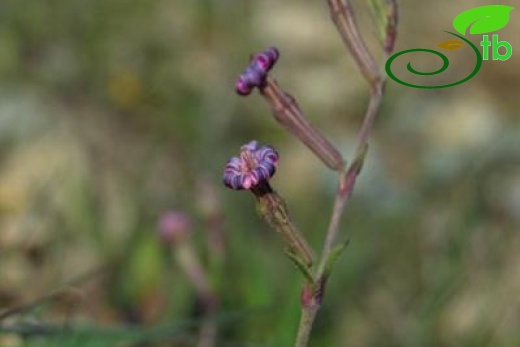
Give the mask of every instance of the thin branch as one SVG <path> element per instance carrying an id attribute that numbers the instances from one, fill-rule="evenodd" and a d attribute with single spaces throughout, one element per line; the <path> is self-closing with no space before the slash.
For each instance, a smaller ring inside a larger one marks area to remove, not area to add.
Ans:
<path id="1" fill-rule="evenodd" d="M 215 345 L 217 336 L 217 328 L 215 320 L 212 318 L 217 308 L 217 296 L 210 282 L 206 272 L 199 260 L 189 240 L 183 239 L 176 243 L 174 251 L 179 265 L 189 279 L 196 291 L 197 295 L 204 305 L 204 311 L 203 322 L 200 328 L 199 339 L 197 347 L 211 347 Z"/>
<path id="2" fill-rule="evenodd" d="M 342 216 L 348 202 L 353 192 L 357 177 L 359 174 L 359 170 L 349 170 L 340 174 L 338 178 L 338 187 L 335 199 L 324 246 L 320 260 L 320 264 L 318 268 L 317 279 L 323 276 L 328 256 L 336 241 Z M 357 157 L 362 153 L 368 144 L 368 139 L 381 103 L 383 94 L 384 81 L 380 81 L 372 95 L 365 116 L 364 120 L 358 135 L 358 139 L 354 155 Z"/>
<path id="3" fill-rule="evenodd" d="M 348 173 L 344 172 L 339 175 L 339 182 L 338 187 L 335 198 L 331 216 L 321 256 L 317 274 L 318 278 L 322 276 L 323 274 L 327 257 L 333 246 L 338 234 L 339 230 L 340 221 L 348 199 L 349 194 L 345 197 L 341 195 L 341 191 L 340 186 L 343 184 L 341 183 L 346 181 L 347 174 Z"/>
<path id="4" fill-rule="evenodd" d="M 345 163 L 341 154 L 331 142 L 315 128 L 310 123 L 306 118 L 300 108 L 296 100 L 288 93 L 281 89 L 275 79 L 268 77 L 265 82 L 265 85 L 260 90 L 261 94 L 271 106 L 274 118 L 280 124 L 288 131 L 295 136 L 323 161 L 323 163 L 333 170 L 340 171 L 344 169 Z"/>
<path id="5" fill-rule="evenodd" d="M 378 68 L 363 39 L 360 34 L 352 6 L 349 0 L 327 0 L 330 8 L 332 19 L 345 44 L 354 58 L 362 73 L 372 87 L 382 79 Z"/>
<path id="6" fill-rule="evenodd" d="M 339 182 L 332 213 L 324 245 L 315 279 L 318 284 L 311 295 L 310 299 L 314 304 L 306 305 L 302 304 L 302 314 L 297 337 L 295 347 L 306 347 L 312 329 L 313 323 L 320 308 L 325 286 L 329 275 L 326 271 L 326 266 L 334 246 L 340 230 L 340 222 L 346 206 L 352 195 L 356 179 L 360 172 L 360 166 L 356 168 L 356 159 L 347 171 L 339 173 Z M 356 157 L 363 153 L 367 145 L 369 135 L 382 100 L 384 81 L 379 81 L 371 96 L 370 102 L 365 115 L 364 121 L 359 133 L 355 153 Z"/>

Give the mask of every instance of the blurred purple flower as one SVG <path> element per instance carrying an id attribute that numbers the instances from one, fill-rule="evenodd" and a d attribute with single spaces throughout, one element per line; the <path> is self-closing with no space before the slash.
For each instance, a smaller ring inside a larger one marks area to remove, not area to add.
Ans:
<path id="1" fill-rule="evenodd" d="M 228 187 L 235 190 L 251 189 L 260 184 L 268 181 L 275 173 L 279 156 L 277 152 L 270 146 L 260 146 L 257 141 L 252 141 L 241 147 L 240 156 L 231 158 L 226 164 L 223 179 L 223 183 Z"/>
<path id="2" fill-rule="evenodd" d="M 254 56 L 249 65 L 236 81 L 235 88 L 238 94 L 243 95 L 249 95 L 254 87 L 261 87 L 264 85 L 267 74 L 275 64 L 279 57 L 279 52 L 275 47 L 271 47 Z"/>
<path id="3" fill-rule="evenodd" d="M 192 223 L 190 217 L 186 214 L 182 212 L 176 211 L 169 211 L 162 214 L 160 218 L 158 223 L 159 235 L 162 241 L 168 244 L 173 243 L 186 236 L 191 230 Z"/>

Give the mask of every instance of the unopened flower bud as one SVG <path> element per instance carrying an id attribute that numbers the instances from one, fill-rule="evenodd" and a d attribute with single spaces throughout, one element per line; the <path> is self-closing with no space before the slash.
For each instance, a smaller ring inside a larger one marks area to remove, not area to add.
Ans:
<path id="1" fill-rule="evenodd" d="M 254 87 L 262 88 L 264 84 L 268 73 L 279 58 L 279 53 L 277 49 L 272 47 L 254 56 L 245 70 L 239 77 L 236 82 L 235 87 L 237 93 L 244 96 L 249 95 Z"/>

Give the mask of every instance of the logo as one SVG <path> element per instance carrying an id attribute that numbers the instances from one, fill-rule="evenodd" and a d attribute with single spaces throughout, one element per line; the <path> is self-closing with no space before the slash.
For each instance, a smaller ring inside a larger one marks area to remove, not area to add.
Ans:
<path id="1" fill-rule="evenodd" d="M 435 71 L 429 72 L 422 72 L 413 68 L 410 62 L 407 65 L 407 70 L 413 74 L 421 76 L 428 76 L 440 74 L 449 67 L 449 59 L 442 53 L 433 49 L 419 48 L 411 49 L 398 52 L 391 56 L 387 61 L 385 67 L 388 76 L 396 82 L 409 87 L 427 89 L 436 89 L 452 87 L 466 82 L 475 76 L 479 71 L 484 60 L 490 59 L 504 61 L 509 59 L 512 55 L 513 49 L 509 42 L 499 40 L 498 34 L 489 35 L 488 33 L 496 31 L 506 26 L 509 21 L 509 14 L 514 8 L 509 6 L 501 5 L 488 5 L 471 9 L 463 12 L 456 16 L 453 22 L 453 25 L 458 34 L 450 31 L 444 31 L 456 38 L 437 44 L 437 47 L 445 50 L 452 51 L 462 48 L 465 44 L 469 45 L 475 54 L 476 58 L 476 64 L 472 72 L 466 77 L 459 81 L 447 84 L 435 86 L 419 85 L 414 84 L 403 81 L 393 73 L 391 67 L 394 60 L 399 57 L 408 53 L 417 52 L 423 52 L 433 54 L 441 58 L 443 63 L 442 67 Z M 465 37 L 467 30 L 472 35 L 483 35 L 480 44 L 482 48 L 482 54 L 480 53 L 479 48 Z"/>

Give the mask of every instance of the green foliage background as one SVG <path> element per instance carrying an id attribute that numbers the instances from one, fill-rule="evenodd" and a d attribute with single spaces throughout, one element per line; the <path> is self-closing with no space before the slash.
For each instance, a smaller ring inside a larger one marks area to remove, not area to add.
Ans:
<path id="1" fill-rule="evenodd" d="M 244 143 L 253 139 L 276 146 L 282 158 L 273 186 L 285 197 L 295 220 L 318 251 L 321 247 L 334 195 L 335 178 L 305 147 L 276 125 L 258 94 L 243 99 L 234 93 L 234 80 L 244 69 L 251 53 L 275 44 L 282 53 L 273 75 L 297 98 L 313 124 L 320 129 L 349 157 L 367 100 L 367 88 L 330 21 L 325 1 L 139 0 L 1 0 L 0 5 L 0 310 L 28 304 L 48 295 L 57 294 L 0 322 L 0 346 L 194 346 L 200 319 L 193 289 L 168 250 L 157 240 L 157 219 L 167 210 L 182 210 L 191 215 L 195 224 L 190 239 L 208 269 L 220 297 L 218 346 L 291 346 L 298 322 L 300 278 L 283 254 L 280 239 L 255 216 L 253 196 L 221 187 L 222 166 Z M 517 346 L 520 342 L 520 252 L 520 180 L 519 61 L 515 49 L 509 62 L 486 61 L 477 77 L 458 87 L 435 91 L 410 89 L 389 81 L 385 100 L 372 137 L 367 162 L 343 222 L 343 230 L 352 241 L 333 274 L 312 337 L 311 346 Z M 463 10 L 485 4 L 478 1 L 429 3 L 401 0 L 397 50 L 434 46 L 444 39 L 454 17 Z M 225 253 L 216 262 L 208 245 L 207 203 L 214 198 L 225 234 Z M 356 1 L 361 24 L 375 53 L 379 50 L 368 5 Z M 471 52 L 455 52 L 452 73 L 437 78 L 441 83 L 470 71 Z M 513 10 L 508 26 L 499 32 L 500 38 L 520 48 L 520 16 Z M 436 63 L 425 58 L 425 69 Z"/>

